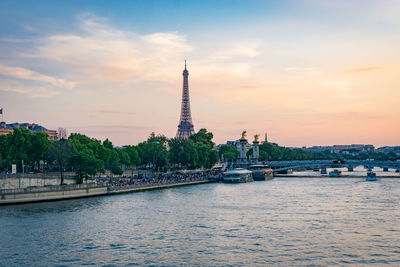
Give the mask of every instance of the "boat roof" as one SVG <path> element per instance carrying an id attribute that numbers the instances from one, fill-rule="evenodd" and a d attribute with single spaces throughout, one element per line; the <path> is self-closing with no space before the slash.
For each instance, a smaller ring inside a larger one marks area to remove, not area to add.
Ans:
<path id="1" fill-rule="evenodd" d="M 265 165 L 260 164 L 256 165 L 251 165 L 250 168 L 269 168 L 269 166 Z"/>
<path id="2" fill-rule="evenodd" d="M 238 169 L 240 168 L 229 171 L 224 172 L 224 174 L 247 174 L 252 173 L 251 171 L 244 169 Z"/>

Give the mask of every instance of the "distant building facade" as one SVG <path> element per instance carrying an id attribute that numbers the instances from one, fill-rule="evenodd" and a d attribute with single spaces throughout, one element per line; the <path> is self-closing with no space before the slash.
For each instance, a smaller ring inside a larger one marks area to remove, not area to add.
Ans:
<path id="1" fill-rule="evenodd" d="M 40 125 L 33 123 L 21 123 L 15 122 L 17 123 L 6 124 L 6 122 L 0 122 L 0 135 L 5 135 L 13 132 L 15 128 L 20 128 L 29 130 L 32 132 L 36 132 L 40 131 L 44 132 L 48 134 L 48 139 L 51 140 L 57 140 L 57 131 L 55 130 L 49 130 L 46 128 Z"/>
<path id="2" fill-rule="evenodd" d="M 352 144 L 350 145 L 343 145 L 323 146 L 303 147 L 302 149 L 306 151 L 313 152 L 329 152 L 334 154 L 353 155 L 357 155 L 361 153 L 371 152 L 375 152 L 375 148 L 373 145 L 367 144 L 368 145 L 360 144 Z"/>

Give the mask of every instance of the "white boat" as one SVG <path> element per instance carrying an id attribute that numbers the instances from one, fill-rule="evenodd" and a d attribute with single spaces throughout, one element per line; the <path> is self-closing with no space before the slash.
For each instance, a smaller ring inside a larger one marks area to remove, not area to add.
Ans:
<path id="1" fill-rule="evenodd" d="M 236 168 L 236 169 L 229 171 L 224 172 L 223 181 L 223 182 L 228 183 L 240 183 L 253 182 L 253 179 L 252 172 L 248 170 L 240 168 Z"/>
<path id="2" fill-rule="evenodd" d="M 366 181 L 377 181 L 376 174 L 377 173 L 372 172 L 368 172 L 367 174 Z"/>

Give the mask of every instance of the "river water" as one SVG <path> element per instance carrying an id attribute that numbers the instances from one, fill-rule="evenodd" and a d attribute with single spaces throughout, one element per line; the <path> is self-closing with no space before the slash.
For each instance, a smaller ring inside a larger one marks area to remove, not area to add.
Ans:
<path id="1" fill-rule="evenodd" d="M 234 265 L 346 265 L 387 264 L 400 266 L 400 179 L 392 178 L 381 179 L 376 182 L 366 182 L 361 178 L 277 178 L 270 181 L 241 184 L 207 184 L 128 194 L 83 199 L 0 207 L 0 266 L 76 266 L 89 265 L 98 266 L 153 265 L 158 266 L 195 265 L 219 266 Z"/>

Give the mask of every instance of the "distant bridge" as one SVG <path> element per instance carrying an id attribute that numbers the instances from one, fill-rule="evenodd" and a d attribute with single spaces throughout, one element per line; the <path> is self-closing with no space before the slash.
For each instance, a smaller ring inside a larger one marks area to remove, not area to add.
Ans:
<path id="1" fill-rule="evenodd" d="M 332 168 L 347 167 L 350 171 L 355 167 L 359 166 L 363 166 L 368 169 L 372 169 L 374 167 L 379 167 L 384 169 L 384 171 L 389 171 L 387 170 L 392 169 L 400 171 L 400 161 L 382 161 L 360 160 L 300 160 L 295 160 L 291 161 L 271 161 L 264 163 L 267 166 L 271 167 L 274 172 L 281 172 L 290 170 L 294 170 L 316 168 Z"/>

